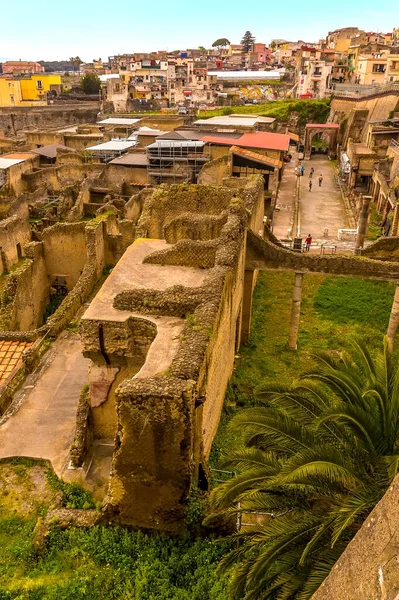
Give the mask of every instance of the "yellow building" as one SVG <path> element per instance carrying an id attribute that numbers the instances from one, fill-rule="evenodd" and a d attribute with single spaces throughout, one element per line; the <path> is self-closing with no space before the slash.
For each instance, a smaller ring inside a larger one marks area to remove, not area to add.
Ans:
<path id="1" fill-rule="evenodd" d="M 326 40 L 326 47 L 329 49 L 333 49 L 337 52 L 347 52 L 352 43 L 353 38 L 360 35 L 364 33 L 364 32 L 356 27 L 345 27 L 347 28 L 338 29 L 334 31 L 328 33 Z"/>
<path id="2" fill-rule="evenodd" d="M 359 54 L 357 64 L 357 69 L 355 73 L 357 78 L 358 83 L 367 85 L 384 84 L 386 79 L 387 59 L 386 54 L 376 53 L 374 54 L 363 55 Z"/>
<path id="3" fill-rule="evenodd" d="M 12 76 L 0 77 L 0 107 L 15 106 L 22 106 L 43 105 L 47 104 L 47 93 L 54 90 L 58 93 L 61 89 L 61 75 L 53 74 L 40 73 L 38 74 L 32 74 L 28 77 L 13 78 Z"/>

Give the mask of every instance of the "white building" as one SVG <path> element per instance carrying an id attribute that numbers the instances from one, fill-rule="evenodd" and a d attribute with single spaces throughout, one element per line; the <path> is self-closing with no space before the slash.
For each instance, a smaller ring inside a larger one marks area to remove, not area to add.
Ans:
<path id="1" fill-rule="evenodd" d="M 329 93 L 332 66 L 324 61 L 310 59 L 304 60 L 304 65 L 298 76 L 298 86 L 297 93 L 298 97 L 307 96 L 319 99 L 326 97 Z"/>

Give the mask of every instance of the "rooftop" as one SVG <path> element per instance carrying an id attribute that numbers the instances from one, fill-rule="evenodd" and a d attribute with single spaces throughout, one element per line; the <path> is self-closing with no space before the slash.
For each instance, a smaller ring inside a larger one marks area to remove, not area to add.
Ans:
<path id="1" fill-rule="evenodd" d="M 232 153 L 243 157 L 251 161 L 254 161 L 270 167 L 277 168 L 282 168 L 282 161 L 266 156 L 260 154 L 247 149 L 240 148 L 237 146 L 232 146 L 231 151 Z"/>
<path id="2" fill-rule="evenodd" d="M 9 153 L 2 155 L 2 158 L 12 159 L 14 160 L 15 159 L 23 161 L 33 158 L 36 158 L 36 155 L 32 153 L 33 151 L 31 152 L 13 153 Z"/>
<path id="3" fill-rule="evenodd" d="M 212 117 L 208 119 L 200 119 L 194 122 L 194 125 L 208 125 L 213 126 L 217 125 L 224 126 L 231 126 L 229 127 L 242 126 L 253 127 L 259 123 L 263 123 L 272 124 L 275 120 L 275 118 L 267 117 L 260 117 L 256 115 L 229 115 L 227 116 L 220 116 Z"/>
<path id="4" fill-rule="evenodd" d="M 98 125 L 121 125 L 130 126 L 135 124 L 139 122 L 140 120 L 141 119 L 133 118 L 117 118 L 111 117 L 113 118 L 108 118 L 98 122 Z"/>
<path id="5" fill-rule="evenodd" d="M 290 135 L 265 132 L 257 132 L 253 133 L 246 133 L 238 139 L 227 138 L 211 135 L 207 135 L 201 138 L 204 142 L 223 145 L 253 148 L 275 150 L 286 151 L 289 149 L 290 139 Z"/>
<path id="6" fill-rule="evenodd" d="M 22 159 L 17 159 L 5 158 L 2 156 L 0 156 L 0 169 L 7 169 L 19 163 L 24 162 L 24 160 Z"/>
<path id="7" fill-rule="evenodd" d="M 124 151 L 130 148 L 135 146 L 135 142 L 124 141 L 116 140 L 106 142 L 92 146 L 86 148 L 86 150 L 93 151 Z"/>
<path id="8" fill-rule="evenodd" d="M 43 146 L 34 150 L 32 150 L 33 153 L 51 159 L 56 158 L 58 149 L 62 149 L 70 151 L 72 151 L 72 148 L 63 145 L 61 144 L 56 143 L 44 146 Z"/>
<path id="9" fill-rule="evenodd" d="M 147 154 L 133 153 L 127 153 L 123 155 L 112 160 L 109 164 L 121 165 L 126 166 L 135 166 L 139 167 L 143 166 L 147 166 L 148 162 Z"/>

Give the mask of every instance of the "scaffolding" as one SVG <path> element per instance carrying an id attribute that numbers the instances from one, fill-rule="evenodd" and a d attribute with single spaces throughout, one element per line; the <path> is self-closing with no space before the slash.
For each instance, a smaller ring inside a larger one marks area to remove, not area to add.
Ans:
<path id="1" fill-rule="evenodd" d="M 148 182 L 154 184 L 169 183 L 196 183 L 199 172 L 204 164 L 210 160 L 210 153 L 204 151 L 205 143 L 198 141 L 157 140 L 155 143 L 148 146 L 147 151 L 148 163 L 147 168 Z"/>

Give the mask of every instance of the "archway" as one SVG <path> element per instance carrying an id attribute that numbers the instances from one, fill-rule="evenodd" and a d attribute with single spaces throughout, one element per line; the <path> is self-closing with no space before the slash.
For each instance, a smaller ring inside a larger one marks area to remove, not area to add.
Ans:
<path id="1" fill-rule="evenodd" d="M 328 134 L 329 138 L 328 151 L 328 156 L 334 159 L 336 155 L 337 133 L 338 135 L 339 126 L 338 124 L 330 123 L 325 124 L 307 124 L 305 130 L 305 159 L 310 159 L 312 150 L 312 141 L 314 137 L 318 134 Z"/>

